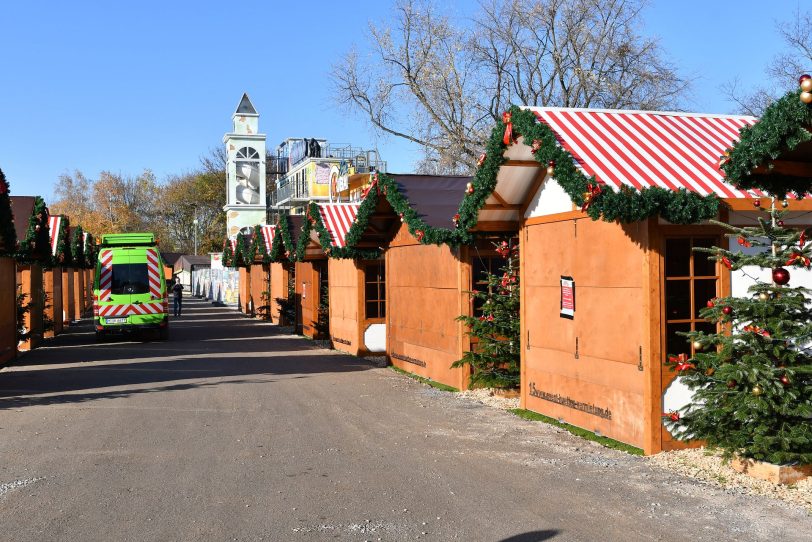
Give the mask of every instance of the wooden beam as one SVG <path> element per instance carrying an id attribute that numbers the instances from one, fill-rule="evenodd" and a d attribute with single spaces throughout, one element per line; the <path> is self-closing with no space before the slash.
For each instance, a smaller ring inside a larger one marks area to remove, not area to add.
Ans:
<path id="1" fill-rule="evenodd" d="M 753 204 L 754 199 L 746 198 L 726 198 L 722 201 L 728 205 L 731 210 L 736 211 L 753 211 L 757 210 Z M 797 200 L 793 198 L 787 198 L 789 206 L 785 209 L 779 207 L 779 210 L 796 211 L 812 211 L 812 199 Z M 769 197 L 761 198 L 762 207 L 766 208 L 770 206 L 770 201 Z"/>
<path id="2" fill-rule="evenodd" d="M 519 227 L 519 221 L 481 221 L 470 231 L 500 231 L 509 232 L 518 231 Z"/>
<path id="3" fill-rule="evenodd" d="M 537 167 L 541 168 L 542 164 L 535 160 L 510 160 L 502 164 L 504 166 L 530 167 Z"/>
<path id="4" fill-rule="evenodd" d="M 491 194 L 501 205 L 506 206 L 510 205 L 495 189 Z"/>
<path id="5" fill-rule="evenodd" d="M 516 211 L 521 210 L 522 205 L 518 204 L 484 204 L 481 210 L 507 211 L 511 211 L 515 210 Z"/>
<path id="6" fill-rule="evenodd" d="M 804 177 L 808 178 L 812 176 L 812 163 L 808 162 L 804 162 L 784 160 L 774 160 L 771 162 L 772 168 L 765 166 L 759 166 L 754 169 L 752 173 L 757 175 L 768 174 L 779 174 L 791 176 Z"/>
<path id="7" fill-rule="evenodd" d="M 547 174 L 546 169 L 539 169 L 539 170 L 533 180 L 529 190 L 525 196 L 525 200 L 523 204 L 520 209 L 521 214 L 520 218 L 524 216 L 526 212 L 536 193 L 545 179 Z"/>

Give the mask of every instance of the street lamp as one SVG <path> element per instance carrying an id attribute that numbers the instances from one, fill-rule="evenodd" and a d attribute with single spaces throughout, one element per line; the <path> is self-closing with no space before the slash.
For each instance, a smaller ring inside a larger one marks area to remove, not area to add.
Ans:
<path id="1" fill-rule="evenodd" d="M 198 226 L 197 209 L 197 205 L 193 204 L 192 206 L 194 210 L 193 230 L 194 234 L 194 255 L 196 256 L 198 252 Z"/>

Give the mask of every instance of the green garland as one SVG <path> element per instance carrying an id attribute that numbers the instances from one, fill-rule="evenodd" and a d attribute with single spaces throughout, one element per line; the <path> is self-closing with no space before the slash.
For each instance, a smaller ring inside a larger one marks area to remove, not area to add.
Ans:
<path id="1" fill-rule="evenodd" d="M 722 168 L 731 182 L 743 189 L 761 189 L 776 197 L 783 197 L 789 194 L 795 194 L 798 198 L 812 191 L 812 178 L 801 179 L 776 173 L 752 176 L 752 171 L 759 166 L 772 167 L 771 161 L 796 148 L 799 144 L 812 140 L 812 106 L 800 102 L 800 91 L 794 91 L 787 94 L 770 105 L 756 124 L 741 129 L 741 138 L 729 151 L 729 159 L 723 163 Z"/>
<path id="2" fill-rule="evenodd" d="M 333 243 L 332 235 L 330 233 L 324 223 L 318 205 L 314 202 L 310 202 L 307 208 L 306 214 L 311 225 L 311 229 L 316 231 L 320 243 L 324 251 L 329 257 L 339 259 L 357 259 L 372 260 L 380 258 L 380 250 L 370 250 L 358 249 L 350 246 L 349 237 L 345 239 L 345 247 L 336 247 Z M 359 224 L 357 231 L 362 231 L 366 230 L 371 212 L 375 210 L 375 205 L 367 206 L 367 211 L 362 216 L 360 207 L 353 225 Z M 377 205 L 377 193 L 374 198 Z M 356 244 L 359 240 L 355 239 Z"/>
<path id="3" fill-rule="evenodd" d="M 87 233 L 84 245 L 85 254 L 84 258 L 85 262 L 85 268 L 90 269 L 95 269 L 98 255 L 97 248 L 93 234 Z"/>
<path id="4" fill-rule="evenodd" d="M 36 196 L 34 200 L 34 205 L 31 214 L 28 219 L 28 224 L 24 238 L 20 241 L 15 254 L 15 258 L 21 263 L 35 263 L 46 264 L 50 263 L 51 257 L 48 212 L 45 202 L 42 197 Z"/>
<path id="5" fill-rule="evenodd" d="M 17 242 L 16 231 L 14 226 L 10 200 L 10 189 L 9 184 L 2 170 L 0 170 L 0 256 L 12 256 L 16 249 Z"/>
<path id="6" fill-rule="evenodd" d="M 256 262 L 258 257 L 263 264 L 270 263 L 269 253 L 265 245 L 264 237 L 262 233 L 262 225 L 257 225 L 254 227 L 252 240 L 249 248 L 248 257 L 250 262 Z"/>
<path id="7" fill-rule="evenodd" d="M 248 259 L 248 255 L 249 247 L 244 234 L 240 231 L 236 237 L 236 247 L 234 251 L 234 267 L 246 267 L 250 265 L 252 261 Z"/>
<path id="8" fill-rule="evenodd" d="M 279 220 L 272 246 L 270 257 L 270 261 L 275 262 L 279 262 L 288 261 L 292 262 L 296 261 L 295 256 L 298 251 L 298 247 L 294 245 L 291 235 L 288 215 L 282 215 Z"/>
<path id="9" fill-rule="evenodd" d="M 86 266 L 84 242 L 84 233 L 81 225 L 77 225 L 72 231 L 71 244 L 71 256 L 72 254 L 71 262 L 74 268 L 83 268 Z"/>
<path id="10" fill-rule="evenodd" d="M 232 262 L 234 255 L 230 241 L 227 236 L 224 242 L 222 255 L 221 260 L 223 267 L 233 267 Z"/>

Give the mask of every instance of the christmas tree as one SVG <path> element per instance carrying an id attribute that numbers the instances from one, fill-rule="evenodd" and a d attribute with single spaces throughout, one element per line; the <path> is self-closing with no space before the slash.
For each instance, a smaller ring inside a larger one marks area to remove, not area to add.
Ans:
<path id="1" fill-rule="evenodd" d="M 480 288 L 470 292 L 475 306 L 480 314 L 472 316 L 464 315 L 457 318 L 468 326 L 468 334 L 473 340 L 473 348 L 464 354 L 462 358 L 451 365 L 455 368 L 469 365 L 472 370 L 469 383 L 471 387 L 515 388 L 519 386 L 520 372 L 519 270 L 518 259 L 518 248 L 510 242 L 504 241 L 496 245 L 496 251 L 504 259 L 504 263 L 497 273 L 488 272 L 477 284 Z"/>
<path id="2" fill-rule="evenodd" d="M 686 334 L 696 353 L 692 356 L 670 356 L 668 360 L 694 394 L 692 403 L 678 411 L 665 413 L 665 422 L 672 433 L 684 439 L 703 439 L 709 446 L 721 448 L 727 457 L 734 455 L 779 464 L 812 462 L 812 312 L 809 289 L 791 285 L 792 273 L 799 269 L 809 269 L 811 247 L 805 231 L 784 224 L 785 212 L 778 211 L 774 197 L 769 209 L 763 209 L 756 226 L 738 227 L 718 222 L 743 249 L 734 252 L 723 248 L 697 249 L 709 252 L 727 269 L 740 270 L 754 281 L 745 297 L 713 298 L 701 312 L 702 317 L 717 324 L 717 333 L 691 332 Z M 770 274 L 771 280 L 759 279 L 766 274 Z"/>

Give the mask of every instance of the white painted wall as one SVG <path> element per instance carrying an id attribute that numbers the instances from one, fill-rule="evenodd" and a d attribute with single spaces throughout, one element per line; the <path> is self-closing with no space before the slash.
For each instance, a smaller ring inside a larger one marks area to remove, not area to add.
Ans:
<path id="1" fill-rule="evenodd" d="M 525 218 L 553 215 L 573 210 L 573 203 L 569 196 L 555 179 L 547 176 L 534 196 L 525 214 Z"/>

